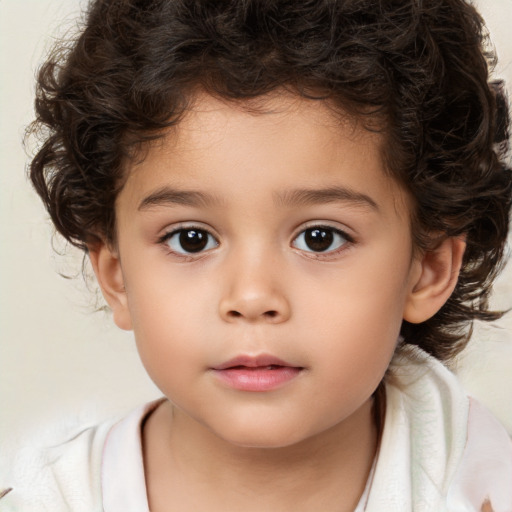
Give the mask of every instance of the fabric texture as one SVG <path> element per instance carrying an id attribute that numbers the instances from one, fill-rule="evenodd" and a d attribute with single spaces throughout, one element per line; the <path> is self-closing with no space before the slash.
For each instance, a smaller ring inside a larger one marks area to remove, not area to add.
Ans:
<path id="1" fill-rule="evenodd" d="M 390 511 L 397 512 L 479 512 L 490 505 L 493 512 L 512 512 L 512 441 L 503 427 L 485 408 L 467 396 L 454 375 L 435 359 L 417 349 L 407 348 L 395 357 L 391 366 L 393 376 L 386 386 L 386 412 L 379 456 L 366 510 L 370 512 Z"/>
<path id="2" fill-rule="evenodd" d="M 386 383 L 386 413 L 378 455 L 364 493 L 355 512 L 488 512 L 512 512 L 512 443 L 506 431 L 485 408 L 467 396 L 455 377 L 439 362 L 417 349 L 405 349 L 393 359 L 391 376 Z M 13 487 L 13 491 L 0 500 L 0 512 L 149 512 L 144 476 L 140 430 L 141 423 L 161 401 L 156 401 L 141 407 L 119 422 L 108 422 L 82 431 L 65 443 L 46 450 L 43 458 L 22 467 L 11 481 L 0 480 L 0 488 Z"/>

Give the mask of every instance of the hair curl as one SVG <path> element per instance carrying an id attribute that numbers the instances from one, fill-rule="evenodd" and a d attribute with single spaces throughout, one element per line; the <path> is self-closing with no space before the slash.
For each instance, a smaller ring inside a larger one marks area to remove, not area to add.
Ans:
<path id="1" fill-rule="evenodd" d="M 57 47 L 39 71 L 36 105 L 37 118 L 31 129 L 43 134 L 43 144 L 31 163 L 30 176 L 58 231 L 73 244 L 87 251 L 87 246 L 99 239 L 115 243 L 115 199 L 123 184 L 123 164 L 139 143 L 158 137 L 163 129 L 179 122 L 198 87 L 230 101 L 254 98 L 284 87 L 306 97 L 326 100 L 359 118 L 383 120 L 386 143 L 384 158 L 390 173 L 410 192 L 415 202 L 412 221 L 416 247 L 427 249 L 432 233 L 453 237 L 465 236 L 468 245 L 455 293 L 434 317 L 418 326 L 404 322 L 402 333 L 406 343 L 418 345 L 439 359 L 448 360 L 466 344 L 472 319 L 494 320 L 501 314 L 487 310 L 490 287 L 502 260 L 512 198 L 512 174 L 505 162 L 509 126 L 507 104 L 498 84 L 489 83 L 488 70 L 493 64 L 482 19 L 471 5 L 462 0 L 222 0 L 95 0 L 90 6 L 82 32 L 70 46 Z"/>

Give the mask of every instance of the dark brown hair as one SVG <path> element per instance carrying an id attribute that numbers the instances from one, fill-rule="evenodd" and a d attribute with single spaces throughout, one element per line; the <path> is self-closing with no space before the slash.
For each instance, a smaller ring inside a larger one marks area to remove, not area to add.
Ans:
<path id="1" fill-rule="evenodd" d="M 402 333 L 406 343 L 417 345 L 444 361 L 458 352 L 464 345 L 472 319 L 492 320 L 500 314 L 488 311 L 489 288 L 499 268 L 506 239 L 511 201 L 512 177 L 505 163 L 508 133 L 507 104 L 498 84 L 489 84 L 488 71 L 494 57 L 486 49 L 486 36 L 481 18 L 469 3 L 459 0 L 98 0 L 91 3 L 81 34 L 69 45 L 57 46 L 39 72 L 36 105 L 37 119 L 31 129 L 42 135 L 42 146 L 31 163 L 30 176 L 57 229 L 66 239 L 84 250 L 98 238 L 115 243 L 115 197 L 123 185 L 123 165 L 140 143 L 158 136 L 164 128 L 179 122 L 198 87 L 227 100 L 245 100 L 284 88 L 306 97 L 327 101 L 370 125 L 377 118 L 386 138 L 384 157 L 390 173 L 412 194 L 414 205 L 412 220 L 415 246 L 422 250 L 429 246 L 431 233 L 466 237 L 467 249 L 456 290 L 443 308 L 431 319 L 420 325 L 404 323 Z"/>

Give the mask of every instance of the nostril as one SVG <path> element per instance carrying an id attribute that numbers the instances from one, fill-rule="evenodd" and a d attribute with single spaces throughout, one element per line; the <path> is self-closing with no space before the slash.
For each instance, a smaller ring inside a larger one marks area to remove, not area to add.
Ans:
<path id="1" fill-rule="evenodd" d="M 274 310 L 270 310 L 263 313 L 263 316 L 269 318 L 274 318 L 278 316 L 280 314 L 276 311 Z M 228 315 L 233 318 L 238 318 L 243 316 L 243 314 L 238 311 L 234 310 L 230 310 L 232 311 L 229 311 Z"/>

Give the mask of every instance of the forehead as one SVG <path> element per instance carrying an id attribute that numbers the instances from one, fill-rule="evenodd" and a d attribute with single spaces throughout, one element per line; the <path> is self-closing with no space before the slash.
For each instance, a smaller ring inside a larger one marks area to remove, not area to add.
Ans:
<path id="1" fill-rule="evenodd" d="M 233 101 L 214 97 L 206 92 L 195 95 L 190 107 L 180 123 L 169 132 L 166 141 L 174 150 L 186 150 L 187 145 L 191 148 L 196 148 L 204 143 L 208 144 L 227 135 L 230 130 L 257 142 L 263 139 L 281 144 L 299 138 L 307 131 L 312 144 L 325 145 L 342 135 L 354 140 L 363 138 L 375 144 L 378 150 L 382 147 L 383 135 L 365 130 L 359 120 L 324 100 L 311 100 L 283 90 L 277 90 L 272 93 L 254 98 Z"/>
<path id="2" fill-rule="evenodd" d="M 293 94 L 279 91 L 270 95 L 249 100 L 235 101 L 222 100 L 205 93 L 198 94 L 180 122 L 168 130 L 163 137 L 147 146 L 142 161 L 130 166 L 126 185 L 137 194 L 169 184 L 210 190 L 212 195 L 222 196 L 223 192 L 244 186 L 256 190 L 262 182 L 269 183 L 275 189 L 289 189 L 294 182 L 299 188 L 336 186 L 339 179 L 349 186 L 388 196 L 395 202 L 404 203 L 404 192 L 385 170 L 382 149 L 385 139 L 382 133 L 367 130 L 359 120 L 324 101 L 305 99 Z"/>

